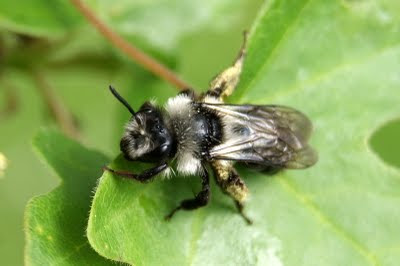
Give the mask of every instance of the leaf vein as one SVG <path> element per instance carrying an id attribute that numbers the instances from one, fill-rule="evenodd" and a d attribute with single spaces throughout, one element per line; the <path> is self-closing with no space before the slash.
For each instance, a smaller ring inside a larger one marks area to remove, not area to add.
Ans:
<path id="1" fill-rule="evenodd" d="M 336 233 L 346 241 L 372 265 L 380 265 L 377 260 L 376 256 L 358 241 L 342 228 L 322 212 L 316 204 L 315 204 L 303 193 L 287 178 L 279 178 L 278 181 L 284 189 L 292 195 L 302 204 L 309 209 L 315 218 L 320 222 L 328 227 L 334 232 Z"/>

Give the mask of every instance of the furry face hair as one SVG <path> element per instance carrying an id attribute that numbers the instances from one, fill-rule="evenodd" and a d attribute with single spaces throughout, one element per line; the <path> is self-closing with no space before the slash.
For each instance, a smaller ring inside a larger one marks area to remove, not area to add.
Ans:
<path id="1" fill-rule="evenodd" d="M 153 143 L 150 136 L 146 131 L 146 120 L 141 113 L 137 113 L 136 117 L 132 117 L 130 121 L 125 125 L 125 131 L 120 144 L 122 149 L 126 150 L 130 158 L 134 159 L 138 158 L 147 152 L 153 149 Z"/>

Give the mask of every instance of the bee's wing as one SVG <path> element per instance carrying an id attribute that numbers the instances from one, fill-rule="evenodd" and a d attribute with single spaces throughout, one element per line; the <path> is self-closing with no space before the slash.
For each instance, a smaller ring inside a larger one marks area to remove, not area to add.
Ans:
<path id="1" fill-rule="evenodd" d="M 316 152 L 307 144 L 312 130 L 312 125 L 309 119 L 305 115 L 298 111 L 289 107 L 269 105 L 262 106 L 252 105 L 239 105 L 213 104 L 203 103 L 205 107 L 213 110 L 221 116 L 225 129 L 225 134 L 223 143 L 212 148 L 209 155 L 213 159 L 232 160 L 267 166 L 293 168 L 305 168 L 314 164 L 317 160 Z"/>

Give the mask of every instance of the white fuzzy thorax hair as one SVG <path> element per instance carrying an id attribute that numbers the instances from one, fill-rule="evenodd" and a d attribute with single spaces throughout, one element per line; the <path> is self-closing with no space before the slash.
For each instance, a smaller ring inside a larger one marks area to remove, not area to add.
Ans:
<path id="1" fill-rule="evenodd" d="M 194 175 L 202 171 L 201 162 L 197 155 L 200 153 L 200 149 L 199 140 L 197 140 L 195 132 L 193 131 L 194 115 L 192 100 L 188 95 L 179 95 L 173 98 L 170 98 L 166 104 L 165 109 L 168 115 L 169 123 L 172 127 L 176 136 L 177 144 L 177 153 L 176 157 L 177 165 L 177 170 L 184 175 Z"/>

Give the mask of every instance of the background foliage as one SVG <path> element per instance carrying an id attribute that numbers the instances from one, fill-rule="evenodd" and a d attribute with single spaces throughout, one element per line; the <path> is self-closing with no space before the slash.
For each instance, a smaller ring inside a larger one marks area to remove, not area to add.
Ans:
<path id="1" fill-rule="evenodd" d="M 277 103 L 295 106 L 310 115 L 317 129 L 313 142 L 321 154 L 321 161 L 316 167 L 304 172 L 288 172 L 267 180 L 250 172 L 242 171 L 253 193 L 248 212 L 259 224 L 247 228 L 234 213 L 230 202 L 215 189 L 212 205 L 194 215 L 185 212 L 174 219 L 175 225 L 160 223 L 161 215 L 198 187 L 194 181 L 174 180 L 167 184 L 159 182 L 147 186 L 145 193 L 136 199 L 135 192 L 143 190 L 142 185 L 116 180 L 109 175 L 103 176 L 95 204 L 100 199 L 108 200 L 118 191 L 118 196 L 100 209 L 94 208 L 90 225 L 101 228 L 113 211 L 123 210 L 125 218 L 103 230 L 89 230 L 89 238 L 96 251 L 112 259 L 139 264 L 167 258 L 176 263 L 216 262 L 235 259 L 239 263 L 265 262 L 290 264 L 319 265 L 327 261 L 334 264 L 395 265 L 399 249 L 398 232 L 394 226 L 400 219 L 398 212 L 399 191 L 398 170 L 381 163 L 371 151 L 368 139 L 387 163 L 399 166 L 399 158 L 395 153 L 399 131 L 398 121 L 382 128 L 385 123 L 398 117 L 397 101 L 399 56 L 399 4 L 394 0 L 368 1 L 297 1 L 295 6 L 287 1 L 272 1 L 263 6 L 250 43 L 249 55 L 238 93 L 230 100 L 237 102 Z M 0 4 L 1 52 L 2 57 L 0 88 L 17 93 L 18 109 L 13 115 L 0 116 L 0 151 L 6 155 L 11 164 L 0 181 L 0 215 L 2 219 L 0 229 L 0 256 L 6 265 L 21 265 L 23 244 L 22 215 L 27 199 L 53 188 L 58 182 L 30 151 L 30 140 L 40 125 L 54 125 L 37 87 L 44 78 L 77 118 L 84 144 L 102 151 L 112 159 L 118 152 L 117 142 L 128 115 L 109 95 L 106 86 L 112 83 L 138 107 L 143 100 L 156 95 L 160 103 L 175 93 L 174 89 L 137 67 L 104 41 L 65 0 L 49 1 L 24 1 L 24 9 L 15 1 L 4 1 Z M 127 38 L 177 70 L 180 75 L 200 88 L 205 88 L 209 79 L 232 61 L 240 44 L 242 29 L 248 29 L 261 5 L 258 1 L 210 1 L 205 4 L 201 1 L 93 1 L 87 1 L 99 15 Z M 40 223 L 54 229 L 63 224 L 40 220 L 42 209 L 37 210 L 34 206 L 46 206 L 48 197 L 54 197 L 54 193 L 37 198 L 29 204 L 26 220 L 29 236 L 25 261 L 34 263 L 49 256 L 42 251 L 50 252 L 53 262 L 68 264 L 110 263 L 91 251 L 84 237 L 84 223 L 80 224 L 71 232 L 69 241 L 55 230 L 41 234 Z M 67 178 L 80 178 L 76 186 L 87 189 L 83 196 L 87 198 L 94 180 L 99 174 L 94 168 L 107 160 L 104 155 L 88 150 L 52 131 L 42 131 L 35 139 L 34 146 L 65 183 L 54 192 L 65 195 L 76 190 L 68 186 Z M 149 251 L 136 243 L 151 235 L 159 235 L 149 240 L 160 245 Z M 84 207 L 71 218 L 81 222 L 88 207 L 72 200 L 71 205 Z M 86 256 L 66 256 L 59 260 L 57 253 L 75 254 L 75 247 Z M 182 257 L 170 256 L 180 246 L 188 252 Z M 60 211 L 68 207 L 67 197 L 59 202 Z M 1 106 L 6 106 L 6 92 L 0 94 Z M 117 167 L 131 167 L 116 159 Z M 91 182 L 88 187 L 80 184 L 87 177 Z M 134 232 L 137 224 L 147 233 Z M 79 163 L 87 158 L 85 165 L 94 165 L 87 169 Z M 215 243 L 213 250 L 206 249 L 209 242 Z M 139 213 L 141 220 L 129 220 Z M 127 239 L 116 237 L 122 234 L 129 235 Z M 182 232 L 189 238 L 177 238 Z M 172 240 L 177 243 L 165 249 Z M 128 254 L 115 252 L 128 249 Z M 96 243 L 112 243 L 109 247 Z M 69 260 L 77 257 L 85 260 L 81 261 Z M 263 202 L 261 210 L 254 207 Z M 97 220 L 93 218 L 96 213 L 101 214 Z M 39 245 L 52 240 L 51 245 Z M 226 248 L 234 244 L 237 250 Z M 223 242 L 215 242 L 216 235 Z M 160 256 L 153 257 L 156 249 Z M 236 241 L 241 236 L 242 244 Z"/>

